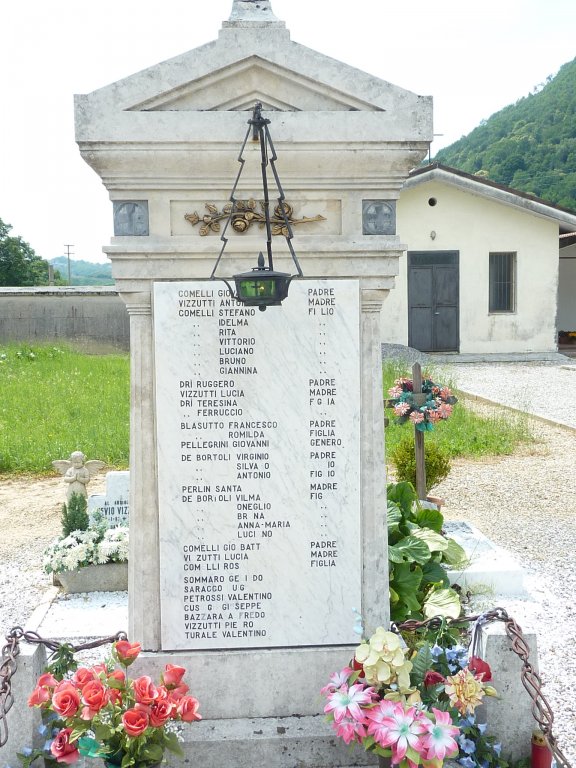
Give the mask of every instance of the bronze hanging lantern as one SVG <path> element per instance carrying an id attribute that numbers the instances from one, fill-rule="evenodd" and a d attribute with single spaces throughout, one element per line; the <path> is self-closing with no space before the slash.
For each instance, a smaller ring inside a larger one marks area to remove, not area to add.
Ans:
<path id="1" fill-rule="evenodd" d="M 223 279 L 232 297 L 246 306 L 258 306 L 262 312 L 269 306 L 279 306 L 287 296 L 291 280 L 303 275 L 291 242 L 293 236 L 289 218 L 289 211 L 286 207 L 284 194 L 275 165 L 276 155 L 268 127 L 271 121 L 262 117 L 262 103 L 257 103 L 254 108 L 253 115 L 248 122 L 249 126 L 238 159 L 241 165 L 229 199 L 231 204 L 231 211 L 221 236 L 223 244 L 210 279 Z M 266 231 L 266 246 L 267 262 L 262 252 L 258 253 L 257 266 L 249 271 L 234 275 L 235 292 L 231 285 L 229 279 L 216 277 L 216 272 L 227 244 L 226 232 L 229 224 L 235 220 L 235 213 L 240 209 L 235 194 L 245 162 L 243 155 L 250 133 L 260 146 L 263 195 L 262 206 Z M 281 228 L 297 271 L 295 275 L 274 271 L 272 248 L 272 233 L 267 168 L 271 167 L 278 193 L 278 202 L 274 212 L 283 222 Z"/>

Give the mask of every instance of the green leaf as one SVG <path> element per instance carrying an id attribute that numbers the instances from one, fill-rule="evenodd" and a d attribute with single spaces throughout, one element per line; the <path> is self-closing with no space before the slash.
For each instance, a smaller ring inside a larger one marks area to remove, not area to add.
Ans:
<path id="1" fill-rule="evenodd" d="M 157 763 L 161 761 L 163 757 L 164 753 L 162 746 L 156 743 L 149 743 L 142 749 L 141 749 L 138 756 L 139 760 L 143 760 L 150 763 Z"/>
<path id="2" fill-rule="evenodd" d="M 46 753 L 41 749 L 34 749 L 29 755 L 25 755 L 22 753 L 17 753 L 17 757 L 18 757 L 22 764 L 22 768 L 28 768 L 39 758 L 45 757 Z"/>
<path id="3" fill-rule="evenodd" d="M 365 750 L 369 750 L 371 746 L 375 743 L 375 739 L 372 736 L 368 736 L 364 738 L 363 743 Z"/>
<path id="4" fill-rule="evenodd" d="M 402 538 L 397 544 L 389 546 L 388 551 L 389 555 L 389 559 L 396 563 L 409 562 L 416 562 L 420 564 L 424 564 L 430 559 L 431 553 L 430 549 L 426 542 L 419 539 L 413 535 Z"/>
<path id="5" fill-rule="evenodd" d="M 439 533 L 441 532 L 444 518 L 440 511 L 436 509 L 420 508 L 416 513 L 416 522 L 422 527 L 429 528 Z"/>
<path id="6" fill-rule="evenodd" d="M 403 518 L 401 509 L 394 503 L 389 503 L 387 509 L 387 525 L 389 533 L 391 529 L 396 530 Z"/>
<path id="7" fill-rule="evenodd" d="M 94 733 L 95 737 L 98 741 L 103 742 L 109 740 L 113 734 L 114 731 L 113 726 L 100 723 L 92 724 L 92 729 Z"/>
<path id="8" fill-rule="evenodd" d="M 460 599 L 457 592 L 451 588 L 446 588 L 433 591 L 424 603 L 422 609 L 426 618 L 432 618 L 435 616 L 443 616 L 455 619 L 459 617 L 461 610 Z"/>
<path id="9" fill-rule="evenodd" d="M 353 671 L 351 675 L 349 677 L 349 685 L 350 685 L 354 684 L 360 675 L 361 671 L 361 670 L 358 669 Z"/>
<path id="10" fill-rule="evenodd" d="M 184 757 L 184 752 L 180 742 L 177 737 L 175 733 L 167 733 L 165 738 L 166 748 L 173 753 L 181 757 Z"/>
<path id="11" fill-rule="evenodd" d="M 423 565 L 423 581 L 430 583 L 441 583 L 444 587 L 449 587 L 449 580 L 446 571 L 439 563 L 431 561 Z"/>
<path id="12" fill-rule="evenodd" d="M 422 580 L 422 569 L 418 566 L 413 566 L 409 563 L 395 564 L 393 575 L 392 587 L 398 595 L 401 601 L 411 610 L 419 611 L 421 607 L 416 597 L 416 594 Z"/>
<path id="13" fill-rule="evenodd" d="M 443 560 L 452 565 L 457 565 L 468 561 L 468 557 L 463 547 L 451 538 L 447 538 L 448 545 L 443 551 Z"/>
<path id="14" fill-rule="evenodd" d="M 411 659 L 413 667 L 411 673 L 411 678 L 417 683 L 421 683 L 423 680 L 426 672 L 432 667 L 433 661 L 433 657 L 431 652 L 430 645 L 426 643 L 418 651 L 416 655 Z"/>
<path id="15" fill-rule="evenodd" d="M 441 534 L 429 528 L 421 528 L 412 532 L 412 536 L 426 542 L 431 552 L 440 551 L 445 551 L 448 546 L 448 539 Z"/>
<path id="16" fill-rule="evenodd" d="M 413 504 L 417 501 L 417 496 L 416 492 L 411 484 L 405 481 L 394 484 L 389 484 L 387 487 L 387 496 L 388 500 L 396 503 L 402 511 L 404 517 L 411 517 Z"/>

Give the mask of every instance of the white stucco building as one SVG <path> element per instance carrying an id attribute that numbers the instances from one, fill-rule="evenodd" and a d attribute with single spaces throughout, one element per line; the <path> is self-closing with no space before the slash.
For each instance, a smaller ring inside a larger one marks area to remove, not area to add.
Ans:
<path id="1" fill-rule="evenodd" d="M 572 330 L 576 325 L 576 263 L 573 245 L 559 251 L 559 234 L 576 231 L 576 214 L 526 194 L 439 164 L 432 164 L 412 172 L 402 190 L 397 206 L 397 233 L 409 248 L 400 263 L 395 289 L 388 296 L 383 314 L 383 342 L 408 344 L 423 351 L 474 353 L 512 353 L 549 352 L 556 349 L 558 330 Z"/>

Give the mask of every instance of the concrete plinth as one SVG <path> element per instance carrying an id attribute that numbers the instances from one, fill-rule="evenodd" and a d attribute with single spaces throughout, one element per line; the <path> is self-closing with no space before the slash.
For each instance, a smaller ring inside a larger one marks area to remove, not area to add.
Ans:
<path id="1" fill-rule="evenodd" d="M 109 563 L 98 565 L 91 565 L 71 571 L 64 571 L 57 574 L 57 578 L 65 593 L 106 592 L 126 591 L 128 583 L 128 562 L 123 563 Z"/>
<path id="2" fill-rule="evenodd" d="M 220 768 L 224 765 L 232 765 L 236 768 L 253 768 L 258 765 L 273 768 L 333 768 L 344 766 L 377 765 L 377 759 L 374 755 L 367 753 L 360 747 L 351 749 L 338 739 L 323 716 L 297 717 L 263 718 L 235 720 L 201 721 L 186 729 L 184 747 L 188 761 L 204 768 Z M 168 764 L 178 766 L 178 762 L 169 757 Z"/>
<path id="3" fill-rule="evenodd" d="M 482 629 L 483 658 L 491 665 L 493 684 L 499 693 L 499 698 L 485 698 L 485 702 L 489 732 L 501 742 L 504 756 L 515 761 L 529 756 L 532 732 L 536 725 L 532 712 L 532 700 L 524 687 L 521 679 L 522 661 L 512 648 L 503 623 L 497 622 Z M 530 650 L 530 663 L 534 670 L 538 672 L 538 663 L 536 635 L 531 632 L 524 632 L 524 638 Z"/>
<path id="4" fill-rule="evenodd" d="M 43 673 L 46 660 L 45 647 L 21 643 L 20 648 L 20 653 L 17 658 L 17 668 L 11 680 L 13 700 L 13 704 L 7 715 L 8 741 L 2 748 L 0 755 L 0 766 L 19 766 L 18 752 L 27 747 L 32 748 L 40 748 L 42 740 L 38 731 L 38 727 L 41 723 L 40 713 L 38 709 L 28 707 L 27 702 L 39 676 Z"/>

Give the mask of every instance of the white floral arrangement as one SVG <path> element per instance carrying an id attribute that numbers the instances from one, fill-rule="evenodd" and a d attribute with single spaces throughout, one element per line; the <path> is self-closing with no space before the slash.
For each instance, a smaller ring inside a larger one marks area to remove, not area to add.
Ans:
<path id="1" fill-rule="evenodd" d="M 83 531 L 77 530 L 65 537 L 59 537 L 44 551 L 43 568 L 48 573 L 56 573 L 73 570 L 94 564 L 99 564 L 125 562 L 128 558 L 129 535 L 127 526 L 108 528 L 101 524 Z"/>

